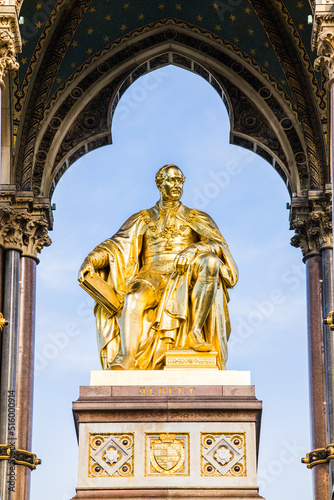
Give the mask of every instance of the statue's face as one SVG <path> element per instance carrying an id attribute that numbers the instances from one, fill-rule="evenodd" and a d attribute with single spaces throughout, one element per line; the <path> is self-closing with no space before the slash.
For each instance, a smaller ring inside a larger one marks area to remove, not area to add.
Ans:
<path id="1" fill-rule="evenodd" d="M 164 199 L 172 201 L 177 201 L 181 198 L 183 191 L 183 175 L 179 168 L 175 167 L 170 167 L 164 171 L 165 176 L 163 181 L 160 186 L 160 190 Z"/>

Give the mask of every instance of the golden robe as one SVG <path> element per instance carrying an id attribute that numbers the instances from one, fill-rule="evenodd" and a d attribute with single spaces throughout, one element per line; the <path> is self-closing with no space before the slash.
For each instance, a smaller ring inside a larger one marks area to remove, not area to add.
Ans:
<path id="1" fill-rule="evenodd" d="M 169 331 L 175 331 L 173 349 L 185 349 L 190 320 L 191 268 L 190 264 L 184 274 L 171 273 L 157 307 L 145 311 L 143 321 L 143 330 L 138 346 L 136 361 L 137 369 L 160 369 L 163 353 L 168 347 L 163 339 L 169 336 Z M 227 289 L 234 286 L 238 278 L 238 270 L 226 242 L 214 222 L 207 214 L 196 209 L 189 209 L 181 203 L 175 217 L 187 225 L 198 235 L 199 241 L 206 242 L 214 241 L 218 243 L 220 264 L 219 281 L 217 292 L 203 329 L 203 338 L 212 345 L 214 350 L 218 352 L 218 361 L 220 369 L 225 369 L 227 356 L 227 343 L 230 333 L 230 321 L 227 305 L 229 298 Z M 100 275 L 114 289 L 121 304 L 123 303 L 130 284 L 135 279 L 143 264 L 141 254 L 143 238 L 148 227 L 160 218 L 158 203 L 153 208 L 139 212 L 130 217 L 113 237 L 98 245 L 92 253 L 107 255 L 108 265 L 98 271 Z M 107 369 L 121 349 L 120 334 L 120 319 L 122 307 L 113 316 L 96 303 L 95 310 L 97 325 L 97 340 L 103 369 Z"/>

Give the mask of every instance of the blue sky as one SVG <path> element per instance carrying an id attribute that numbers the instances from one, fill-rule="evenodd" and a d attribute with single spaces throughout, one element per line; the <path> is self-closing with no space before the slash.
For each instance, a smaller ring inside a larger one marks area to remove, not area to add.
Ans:
<path id="1" fill-rule="evenodd" d="M 127 90 L 117 107 L 112 126 L 113 144 L 90 153 L 76 162 L 60 180 L 52 200 L 57 206 L 54 216 L 54 229 L 51 233 L 52 246 L 43 250 L 37 272 L 36 351 L 34 409 L 33 450 L 43 462 L 32 475 L 32 499 L 68 500 L 74 495 L 77 482 L 78 449 L 71 408 L 72 402 L 78 398 L 79 386 L 89 385 L 90 370 L 100 369 L 97 349 L 92 299 L 78 286 L 77 273 L 83 259 L 96 245 L 114 233 L 128 217 L 139 210 L 153 206 L 159 197 L 153 178 L 157 170 L 166 163 L 176 163 L 186 175 L 183 199 L 184 204 L 208 212 L 216 222 L 227 241 L 239 267 L 240 280 L 230 295 L 230 311 L 232 327 L 227 368 L 233 370 L 250 370 L 257 397 L 263 402 L 259 465 L 260 493 L 268 500 L 280 500 L 284 498 L 312 499 L 311 474 L 299 460 L 310 450 L 305 283 L 305 268 L 300 250 L 290 247 L 289 214 L 285 207 L 290 198 L 283 181 L 269 164 L 253 153 L 229 144 L 229 119 L 223 103 L 213 88 L 199 76 L 170 65 L 141 78 Z"/>

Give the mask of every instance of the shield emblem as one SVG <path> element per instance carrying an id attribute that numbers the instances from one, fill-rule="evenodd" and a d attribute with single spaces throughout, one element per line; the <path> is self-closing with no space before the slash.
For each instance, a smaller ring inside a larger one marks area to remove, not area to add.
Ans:
<path id="1" fill-rule="evenodd" d="M 173 443 L 169 443 L 155 444 L 153 448 L 154 457 L 159 466 L 164 470 L 169 471 L 174 468 L 178 464 L 181 459 L 182 453 L 181 455 L 182 445 L 178 441 Z"/>
<path id="2" fill-rule="evenodd" d="M 154 468 L 159 472 L 168 474 L 176 472 L 181 468 L 184 462 L 185 455 L 183 442 L 179 440 L 169 438 L 165 438 L 164 436 L 158 440 L 151 440 L 151 463 Z"/>

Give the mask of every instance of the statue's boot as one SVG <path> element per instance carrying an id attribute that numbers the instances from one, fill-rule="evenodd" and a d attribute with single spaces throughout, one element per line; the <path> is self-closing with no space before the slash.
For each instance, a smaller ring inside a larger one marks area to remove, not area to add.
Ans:
<path id="1" fill-rule="evenodd" d="M 119 358 L 114 361 L 109 367 L 110 370 L 134 370 L 135 368 L 135 364 L 133 358 L 129 357 L 124 357 L 126 358 Z"/>
<path id="2" fill-rule="evenodd" d="M 212 350 L 212 345 L 204 341 L 204 340 L 200 334 L 194 331 L 192 331 L 188 333 L 188 347 L 196 351 L 201 352 L 208 352 Z"/>

